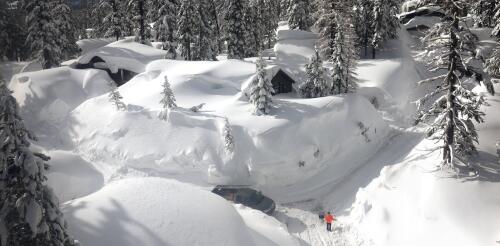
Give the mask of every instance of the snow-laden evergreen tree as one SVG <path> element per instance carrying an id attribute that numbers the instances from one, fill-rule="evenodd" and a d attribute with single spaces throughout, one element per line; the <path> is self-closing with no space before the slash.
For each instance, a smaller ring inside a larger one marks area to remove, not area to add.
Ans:
<path id="1" fill-rule="evenodd" d="M 53 13 L 51 13 L 54 17 L 54 23 L 55 27 L 59 30 L 60 36 L 57 37 L 57 40 L 61 49 L 64 58 L 67 59 L 77 54 L 79 49 L 76 43 L 76 35 L 75 24 L 72 18 L 72 11 L 67 2 L 67 0 L 56 0 L 52 3 L 55 5 L 51 8 Z"/>
<path id="2" fill-rule="evenodd" d="M 224 148 L 225 151 L 228 156 L 232 156 L 234 155 L 235 143 L 231 128 L 231 126 L 228 119 L 226 117 L 225 120 L 223 128 Z"/>
<path id="3" fill-rule="evenodd" d="M 342 26 L 339 26 L 335 36 L 335 45 L 334 52 L 331 58 L 332 66 L 332 84 L 331 86 L 332 94 L 336 94 L 352 92 L 356 89 L 357 86 L 353 77 L 353 70 L 354 68 L 352 62 L 356 59 L 353 53 L 349 51 L 349 47 L 348 46 L 351 41 L 347 39 Z M 346 25 L 342 22 L 342 18 L 339 14 L 337 17 L 337 23 Z"/>
<path id="4" fill-rule="evenodd" d="M 151 30 L 149 24 L 145 22 L 147 22 L 147 14 L 149 5 L 147 4 L 146 0 L 128 0 L 128 9 L 130 13 L 133 13 L 132 23 L 133 28 L 135 31 L 136 42 L 140 42 L 142 44 L 148 44 L 150 43 L 149 39 L 152 38 Z"/>
<path id="5" fill-rule="evenodd" d="M 160 103 L 161 104 L 163 109 L 159 116 L 160 119 L 167 120 L 170 110 L 177 108 L 177 106 L 175 96 L 170 86 L 170 84 L 166 75 L 164 78 L 164 82 L 162 86 L 163 87 L 162 96 Z"/>
<path id="6" fill-rule="evenodd" d="M 260 24 L 261 26 L 259 35 L 261 35 L 261 40 L 259 45 L 263 48 L 271 49 L 275 40 L 275 36 L 279 21 L 279 12 L 278 14 L 279 6 L 279 2 L 275 0 L 257 0 L 258 5 L 261 6 L 257 10 L 257 18 L 259 18 Z"/>
<path id="7" fill-rule="evenodd" d="M 210 17 L 212 30 L 213 30 L 214 38 L 217 40 L 214 40 L 214 45 L 215 45 L 213 49 L 216 55 L 222 52 L 223 52 L 224 41 L 222 37 L 223 34 L 221 17 L 223 17 L 222 11 L 222 7 L 224 2 L 223 0 L 208 0 L 208 5 L 209 9 L 208 12 Z"/>
<path id="8" fill-rule="evenodd" d="M 289 12 L 288 11 L 290 8 L 291 0 L 277 0 L 277 4 L 279 4 L 279 20 L 281 21 L 288 20 L 289 16 Z"/>
<path id="9" fill-rule="evenodd" d="M 321 97 L 325 96 L 330 95 L 331 88 L 326 80 L 325 81 L 324 72 L 323 62 L 321 59 L 318 49 L 315 49 L 315 54 L 310 58 L 310 62 L 306 66 L 306 79 L 299 87 L 299 93 L 302 97 L 307 98 L 312 98 Z"/>
<path id="10" fill-rule="evenodd" d="M 500 79 L 500 43 L 498 43 L 496 48 L 489 59 L 486 62 L 486 69 L 488 73 L 490 76 L 495 78 Z"/>
<path id="11" fill-rule="evenodd" d="M 195 27 L 196 39 L 193 52 L 194 52 L 193 56 L 194 60 L 216 60 L 216 52 L 217 42 L 213 26 L 214 21 L 211 17 L 209 10 L 210 10 L 210 5 L 209 0 L 199 0 L 196 6 L 199 18 L 194 19 L 198 22 Z"/>
<path id="12" fill-rule="evenodd" d="M 475 154 L 477 151 L 475 145 L 478 141 L 478 136 L 473 122 L 479 123 L 483 121 L 484 113 L 479 110 L 484 103 L 483 97 L 473 92 L 468 84 L 472 80 L 485 84 L 490 91 L 490 93 L 494 93 L 491 82 L 483 80 L 479 73 L 471 67 L 467 66 L 462 57 L 464 53 L 463 27 L 460 27 L 458 17 L 467 2 L 458 0 L 448 0 L 438 3 L 446 10 L 450 20 L 439 26 L 438 31 L 434 30 L 436 36 L 440 43 L 444 43 L 446 48 L 446 52 L 438 54 L 438 56 L 447 58 L 444 64 L 438 63 L 438 67 L 434 70 L 446 69 L 447 73 L 421 82 L 426 83 L 442 80 L 441 84 L 437 86 L 436 90 L 426 95 L 416 103 L 421 108 L 430 99 L 438 98 L 428 109 L 422 110 L 418 114 L 416 122 L 427 121 L 431 122 L 428 132 L 428 136 L 432 139 L 439 141 L 443 154 L 443 164 L 446 166 L 455 166 L 460 163 L 467 163 L 468 157 Z"/>
<path id="13" fill-rule="evenodd" d="M 500 38 L 500 3 L 498 4 L 496 4 L 496 8 L 494 12 L 495 12 L 493 19 L 494 23 L 493 25 L 494 27 L 492 31 L 492 36 L 497 36 L 495 37 Z"/>
<path id="14" fill-rule="evenodd" d="M 100 0 L 95 10 L 96 14 L 101 13 L 106 14 L 98 28 L 98 32 L 100 36 L 109 37 L 115 37 L 117 41 L 121 38 L 127 35 L 129 27 L 128 26 L 129 19 L 125 17 L 123 6 L 123 4 L 117 0 Z"/>
<path id="15" fill-rule="evenodd" d="M 58 40 L 60 36 L 60 33 L 55 24 L 54 17 L 51 12 L 51 6 L 50 2 L 39 0 L 35 0 L 25 3 L 25 9 L 27 13 L 26 21 L 28 26 L 28 36 L 25 43 L 29 44 L 31 49 L 33 58 L 41 63 L 43 68 L 46 69 L 59 66 L 62 59 L 62 48 Z"/>
<path id="16" fill-rule="evenodd" d="M 254 106 L 254 113 L 257 115 L 266 115 L 270 113 L 270 109 L 272 104 L 272 95 L 274 94 L 274 90 L 271 81 L 268 79 L 266 71 L 266 64 L 262 57 L 259 55 L 256 66 L 257 66 L 257 75 L 252 81 L 249 86 L 249 100 Z"/>
<path id="17" fill-rule="evenodd" d="M 471 12 L 472 15 L 476 26 L 481 27 L 492 27 L 494 23 L 494 17 L 495 11 L 494 13 L 497 4 L 497 0 L 479 0 L 474 2 L 470 4 L 472 5 Z"/>
<path id="18" fill-rule="evenodd" d="M 228 50 L 228 59 L 243 59 L 245 56 L 245 32 L 246 30 L 244 18 L 244 14 L 245 6 L 244 8 L 245 1 L 237 0 L 228 0 L 228 6 L 224 18 L 225 22 L 227 46 Z"/>
<path id="19" fill-rule="evenodd" d="M 177 57 L 176 48 L 177 50 L 177 39 L 176 35 L 177 27 L 177 9 L 179 5 L 177 0 L 151 0 L 149 9 L 148 13 L 148 17 L 154 24 L 153 28 L 156 33 L 155 40 L 163 43 L 162 49 L 168 51 L 165 58 L 170 59 L 176 59 Z"/>
<path id="20" fill-rule="evenodd" d="M 244 30 L 244 47 L 245 51 L 244 53 L 244 57 L 254 57 L 260 52 L 262 48 L 260 44 L 262 40 L 261 34 L 262 30 L 262 24 L 257 15 L 258 8 L 249 4 L 244 1 L 243 6 L 244 4 L 244 24 L 242 25 L 245 29 Z M 260 38 L 260 40 L 257 39 Z"/>
<path id="21" fill-rule="evenodd" d="M 291 29 L 308 30 L 311 24 L 310 19 L 310 1 L 308 0 L 291 0 L 288 12 L 289 20 L 288 18 L 289 25 Z"/>
<path id="22" fill-rule="evenodd" d="M 192 0 L 182 0 L 181 3 L 178 14 L 178 18 L 177 27 L 178 25 L 177 35 L 179 42 L 179 48 L 181 52 L 181 56 L 186 60 L 193 60 L 193 51 L 191 45 L 193 43 L 196 41 L 196 29 L 200 22 L 201 23 L 200 17 L 198 13 L 197 3 Z"/>
<path id="23" fill-rule="evenodd" d="M 384 42 L 388 39 L 388 32 L 387 28 L 388 28 L 386 20 L 386 16 L 390 14 L 388 7 L 384 0 L 374 0 L 373 17 L 374 22 L 372 28 L 373 28 L 372 49 L 372 58 L 374 59 L 376 55 L 376 50 L 380 48 Z"/>
<path id="24" fill-rule="evenodd" d="M 59 202 L 52 189 L 44 183 L 47 179 L 44 173 L 46 166 L 45 162 L 50 158 L 42 154 L 32 152 L 30 148 L 30 141 L 36 141 L 35 136 L 25 128 L 23 121 L 19 114 L 19 108 L 17 102 L 8 89 L 5 82 L 0 80 L 0 212 L 0 246 L 72 246 L 78 244 L 67 234 L 67 226 L 59 207 Z"/>
<path id="25" fill-rule="evenodd" d="M 364 55 L 368 57 L 368 48 L 372 41 L 373 36 L 373 31 L 372 24 L 374 20 L 373 17 L 373 0 L 354 0 L 354 9 L 353 20 L 357 38 L 356 43 L 358 43 L 359 47 L 364 49 Z"/>
<path id="26" fill-rule="evenodd" d="M 170 86 L 170 84 L 166 75 L 164 78 L 164 82 L 162 86 L 163 88 L 162 95 L 162 99 L 160 102 L 164 110 L 169 109 L 175 109 L 177 106 L 175 96 Z"/>
<path id="27" fill-rule="evenodd" d="M 123 98 L 118 90 L 118 88 L 115 83 L 116 82 L 110 81 L 109 80 L 108 85 L 110 89 L 110 93 L 108 95 L 109 101 L 115 105 L 117 109 L 117 110 L 121 110 L 125 111 L 126 110 L 126 106 L 123 102 L 122 100 Z"/>
<path id="28" fill-rule="evenodd" d="M 335 8 L 335 2 L 327 0 L 322 0 L 320 4 L 321 4 L 321 10 L 318 14 L 318 19 L 315 25 L 319 32 L 319 49 L 322 56 L 327 60 L 331 60 L 333 56 L 335 47 L 335 40 L 337 29 L 337 24 Z"/>

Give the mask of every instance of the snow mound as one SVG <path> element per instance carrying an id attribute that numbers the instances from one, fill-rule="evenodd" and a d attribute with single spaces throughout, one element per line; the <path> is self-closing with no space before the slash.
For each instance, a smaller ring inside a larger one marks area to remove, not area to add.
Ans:
<path id="1" fill-rule="evenodd" d="M 68 223 L 71 234 L 84 245 L 131 246 L 145 245 L 150 246 L 181 245 L 203 246 L 224 245 L 231 245 L 252 246 L 257 245 L 254 241 L 252 234 L 247 228 L 243 220 L 232 206 L 222 198 L 207 191 L 201 190 L 186 184 L 159 178 L 135 178 L 112 182 L 96 193 L 67 203 L 63 210 Z"/>
<path id="2" fill-rule="evenodd" d="M 24 120 L 29 123 L 30 129 L 37 130 L 40 125 L 45 123 L 52 124 L 59 122 L 65 119 L 69 112 L 88 99 L 102 94 L 108 91 L 107 82 L 111 80 L 106 72 L 99 70 L 90 69 L 82 70 L 73 69 L 68 66 L 28 73 L 21 73 L 14 76 L 9 84 L 9 88 L 13 91 L 13 95 L 17 100 L 20 105 Z"/>
<path id="3" fill-rule="evenodd" d="M 79 156 L 69 152 L 61 151 L 48 152 L 48 154 L 51 158 L 49 163 L 50 167 L 46 175 L 48 179 L 49 186 L 54 189 L 55 194 L 56 194 L 61 202 L 65 202 L 72 199 L 83 197 L 96 191 L 103 187 L 104 183 L 103 175 L 99 172 L 89 163 L 79 157 Z"/>
<path id="4" fill-rule="evenodd" d="M 149 62 L 160 59 L 165 58 L 166 51 L 161 50 L 156 48 L 138 43 L 130 39 L 125 39 L 107 45 L 88 52 L 82 55 L 78 60 L 78 64 L 89 64 L 94 57 L 98 57 L 105 61 L 107 67 L 115 74 L 119 69 L 123 69 L 137 73 L 141 73 L 144 72 L 146 66 Z"/>

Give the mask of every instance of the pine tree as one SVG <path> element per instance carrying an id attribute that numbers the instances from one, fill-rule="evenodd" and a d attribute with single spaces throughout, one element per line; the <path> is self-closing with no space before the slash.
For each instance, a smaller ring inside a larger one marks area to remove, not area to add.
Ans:
<path id="1" fill-rule="evenodd" d="M 39 0 L 35 0 L 26 2 L 25 9 L 28 14 L 26 20 L 28 27 L 28 36 L 25 43 L 29 44 L 31 49 L 33 58 L 40 62 L 45 70 L 46 69 L 59 66 L 62 58 L 62 53 L 60 44 L 58 40 L 61 34 L 57 28 L 54 21 L 54 17 L 51 12 L 51 6 L 50 2 Z"/>
<path id="2" fill-rule="evenodd" d="M 67 0 L 56 0 L 52 9 L 52 14 L 55 18 L 54 22 L 56 27 L 59 31 L 60 35 L 57 39 L 63 55 L 66 60 L 73 56 L 77 54 L 79 49 L 76 43 L 76 34 L 75 25 L 72 19 L 72 11 L 68 5 Z"/>
<path id="3" fill-rule="evenodd" d="M 243 20 L 245 24 L 241 25 L 245 28 L 244 31 L 244 57 L 253 57 L 257 55 L 262 49 L 261 44 L 262 39 L 261 34 L 262 24 L 260 20 L 257 16 L 258 6 L 250 5 L 244 2 L 244 16 Z"/>
<path id="4" fill-rule="evenodd" d="M 476 26 L 481 27 L 493 27 L 492 26 L 494 22 L 493 20 L 495 12 L 494 11 L 497 5 L 496 0 L 479 0 L 472 3 L 472 8 L 471 10 L 474 21 L 476 25 Z"/>
<path id="5" fill-rule="evenodd" d="M 273 87 L 270 81 L 266 75 L 266 65 L 264 61 L 260 55 L 257 61 L 257 74 L 253 81 L 251 82 L 250 87 L 250 91 L 249 100 L 254 106 L 254 113 L 258 115 L 265 115 L 269 114 L 272 102 L 272 95 L 274 91 Z"/>
<path id="6" fill-rule="evenodd" d="M 491 93 L 494 93 L 492 85 L 489 81 L 482 81 L 482 76 L 475 70 L 471 67 L 466 66 L 462 56 L 464 52 L 463 39 L 462 33 L 464 28 L 459 26 L 459 16 L 466 2 L 464 1 L 446 1 L 439 4 L 446 10 L 450 20 L 439 27 L 441 31 L 439 35 L 441 44 L 443 42 L 443 38 L 447 36 L 446 44 L 448 51 L 438 56 L 447 57 L 446 66 L 447 74 L 438 76 L 421 82 L 422 83 L 427 83 L 442 79 L 444 79 L 435 91 L 428 94 L 418 101 L 419 109 L 430 99 L 437 97 L 438 99 L 432 104 L 428 110 L 421 110 L 417 117 L 417 123 L 431 119 L 433 120 L 428 132 L 428 136 L 443 143 L 440 147 L 443 151 L 443 164 L 446 166 L 453 166 L 458 164 L 456 160 L 466 163 L 468 157 L 477 152 L 475 145 L 478 141 L 478 136 L 474 125 L 474 121 L 478 123 L 483 122 L 484 113 L 479 110 L 484 103 L 483 97 L 471 91 L 465 83 L 469 80 L 475 80 L 478 82 L 484 83 Z"/>
<path id="7" fill-rule="evenodd" d="M 336 34 L 335 43 L 336 46 L 334 50 L 334 53 L 331 58 L 333 63 L 332 76 L 332 87 L 331 85 L 332 94 L 346 93 L 353 89 L 353 86 L 348 84 L 349 80 L 349 71 L 348 56 L 347 51 L 344 46 L 346 40 L 342 28 L 339 28 Z M 340 18 L 338 18 L 340 22 Z"/>
<path id="8" fill-rule="evenodd" d="M 197 10 L 199 18 L 196 18 L 197 22 L 195 28 L 197 34 L 196 39 L 194 50 L 194 60 L 216 60 L 216 54 L 215 50 L 217 45 L 217 41 L 213 29 L 213 20 L 209 12 L 210 9 L 209 4 L 209 0 L 199 0 L 197 6 Z"/>
<path id="9" fill-rule="evenodd" d="M 322 61 L 318 51 L 319 50 L 315 49 L 315 55 L 310 58 L 310 63 L 306 65 L 306 79 L 304 83 L 299 86 L 299 93 L 302 97 L 307 98 L 313 98 L 326 96 L 330 94 L 331 88 L 325 80 L 324 75 L 323 61 Z"/>
<path id="10" fill-rule="evenodd" d="M 109 94 L 108 93 L 109 101 L 112 103 L 116 106 L 117 110 L 121 110 L 125 111 L 127 107 L 126 106 L 122 101 L 123 98 L 118 90 L 117 86 L 116 85 L 113 81 L 109 81 L 108 84 L 111 90 Z"/>
<path id="11" fill-rule="evenodd" d="M 288 12 L 289 12 L 289 17 L 288 21 L 289 23 L 290 29 L 309 30 L 310 24 L 310 4 L 309 0 L 291 0 L 291 1 Z"/>
<path id="12" fill-rule="evenodd" d="M 182 57 L 187 60 L 193 60 L 193 51 L 191 45 L 196 39 L 196 29 L 200 22 L 201 24 L 200 18 L 196 4 L 193 0 L 182 0 L 178 14 L 178 20 L 177 24 L 178 28 L 177 35 L 179 42 L 181 54 Z"/>
<path id="13" fill-rule="evenodd" d="M 374 37 L 372 25 L 373 21 L 373 0 L 354 0 L 354 11 L 353 20 L 357 37 L 357 42 L 360 47 L 364 48 L 364 55 L 367 56 L 368 54 L 368 48 L 372 41 L 373 35 Z"/>
<path id="14" fill-rule="evenodd" d="M 494 23 L 493 25 L 494 27 L 492 31 L 492 36 L 494 36 L 498 38 L 500 38 L 500 4 L 497 4 L 496 6 L 495 13 L 493 19 Z"/>
<path id="15" fill-rule="evenodd" d="M 102 23 L 99 24 L 98 31 L 99 34 L 105 37 L 115 37 L 117 41 L 121 38 L 127 35 L 129 27 L 128 26 L 128 18 L 125 18 L 125 14 L 123 12 L 123 3 L 121 3 L 117 0 L 100 0 L 96 9 L 95 10 L 95 15 L 99 15 L 99 13 L 103 13 L 106 16 L 102 19 Z"/>
<path id="16" fill-rule="evenodd" d="M 244 19 L 244 1 L 238 0 L 228 0 L 228 6 L 227 11 L 224 17 L 226 30 L 226 36 L 228 51 L 228 59 L 243 59 L 245 56 L 245 33 L 246 29 Z"/>
<path id="17" fill-rule="evenodd" d="M 486 69 L 489 75 L 496 78 L 500 79 L 500 43 L 499 43 L 493 53 L 491 57 L 487 60 L 486 65 Z"/>
<path id="18" fill-rule="evenodd" d="M 152 37 L 150 26 L 146 23 L 147 21 L 147 17 L 148 9 L 149 5 L 146 0 L 129 0 L 128 7 L 130 13 L 133 13 L 133 29 L 136 29 L 135 41 L 144 44 L 149 44 Z"/>
<path id="19" fill-rule="evenodd" d="M 264 40 L 266 41 L 265 43 L 268 49 L 272 49 L 272 45 L 275 40 L 275 35 L 279 20 L 279 15 L 278 11 L 279 7 L 279 2 L 275 0 L 264 0 L 259 3 L 260 9 L 258 16 L 260 16 L 260 23 L 262 23 L 262 29 L 260 34 L 262 37 L 262 47 L 264 44 Z"/>
<path id="20" fill-rule="evenodd" d="M 321 55 L 327 60 L 334 61 L 330 59 L 332 59 L 334 52 L 336 46 L 335 41 L 337 29 L 337 24 L 335 8 L 335 4 L 333 1 L 323 0 L 321 3 L 322 7 L 320 13 L 318 13 L 318 19 L 315 25 L 319 32 L 319 47 Z"/>
<path id="21" fill-rule="evenodd" d="M 376 55 L 376 50 L 380 48 L 384 42 L 388 39 L 387 25 L 386 20 L 386 15 L 389 15 L 388 11 L 387 6 L 383 0 L 374 0 L 373 18 L 374 20 L 372 28 L 373 28 L 374 32 L 372 40 L 372 58 L 375 59 Z"/>
<path id="22" fill-rule="evenodd" d="M 54 245 L 68 246 L 77 245 L 75 241 L 69 237 L 63 215 L 59 208 L 59 203 L 53 191 L 44 183 L 47 179 L 44 173 L 46 166 L 45 162 L 50 158 L 42 154 L 34 153 L 30 150 L 30 141 L 36 141 L 35 136 L 25 128 L 23 121 L 20 116 L 18 104 L 7 88 L 5 82 L 0 80 L 0 191 L 0 245 L 5 246 L 23 246 Z"/>
<path id="23" fill-rule="evenodd" d="M 225 118 L 224 126 L 223 128 L 224 148 L 225 151 L 228 156 L 233 156 L 234 154 L 235 145 L 234 138 L 232 134 L 231 126 L 227 118 Z"/>
<path id="24" fill-rule="evenodd" d="M 177 0 L 151 0 L 149 9 L 148 13 L 148 17 L 154 24 L 153 28 L 156 33 L 155 40 L 163 42 L 162 49 L 168 51 L 165 58 L 170 59 L 176 59 L 177 57 L 176 48 L 177 50 L 177 39 L 176 35 L 177 27 L 177 9 L 179 5 Z"/>
<path id="25" fill-rule="evenodd" d="M 163 88 L 163 90 L 161 94 L 163 95 L 162 99 L 160 102 L 162 105 L 163 109 L 175 109 L 177 106 L 175 97 L 173 92 L 171 89 L 170 84 L 168 80 L 167 76 L 164 77 L 164 82 L 162 86 Z"/>

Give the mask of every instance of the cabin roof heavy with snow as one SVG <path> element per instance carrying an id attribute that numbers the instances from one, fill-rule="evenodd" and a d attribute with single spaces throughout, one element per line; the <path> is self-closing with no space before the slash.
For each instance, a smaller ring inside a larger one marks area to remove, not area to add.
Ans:
<path id="1" fill-rule="evenodd" d="M 288 93 L 293 92 L 293 85 L 295 82 L 295 80 L 291 78 L 288 74 L 281 69 L 278 69 L 277 71 L 272 78 L 271 82 L 273 86 L 275 93 L 273 94 L 277 94 Z"/>

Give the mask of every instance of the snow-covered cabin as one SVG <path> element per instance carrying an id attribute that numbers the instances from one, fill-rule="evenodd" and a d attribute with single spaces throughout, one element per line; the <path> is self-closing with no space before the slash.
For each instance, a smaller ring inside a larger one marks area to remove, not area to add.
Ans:
<path id="1" fill-rule="evenodd" d="M 152 61 L 164 58 L 166 52 L 152 47 L 135 42 L 130 39 L 126 39 L 111 43 L 102 47 L 89 51 L 78 58 L 76 68 L 81 69 L 91 68 L 104 70 L 108 72 L 111 78 L 119 85 L 121 85 L 127 82 L 137 74 L 144 72 L 146 65 Z"/>
<path id="2" fill-rule="evenodd" d="M 271 81 L 272 84 L 275 91 L 273 95 L 286 93 L 290 93 L 295 91 L 294 84 L 296 84 L 296 80 L 286 70 L 281 67 L 277 65 L 271 65 L 266 67 L 266 71 L 267 79 Z M 247 96 L 249 93 L 250 86 L 256 75 L 254 75 L 245 82 L 243 86 L 243 91 Z"/>

